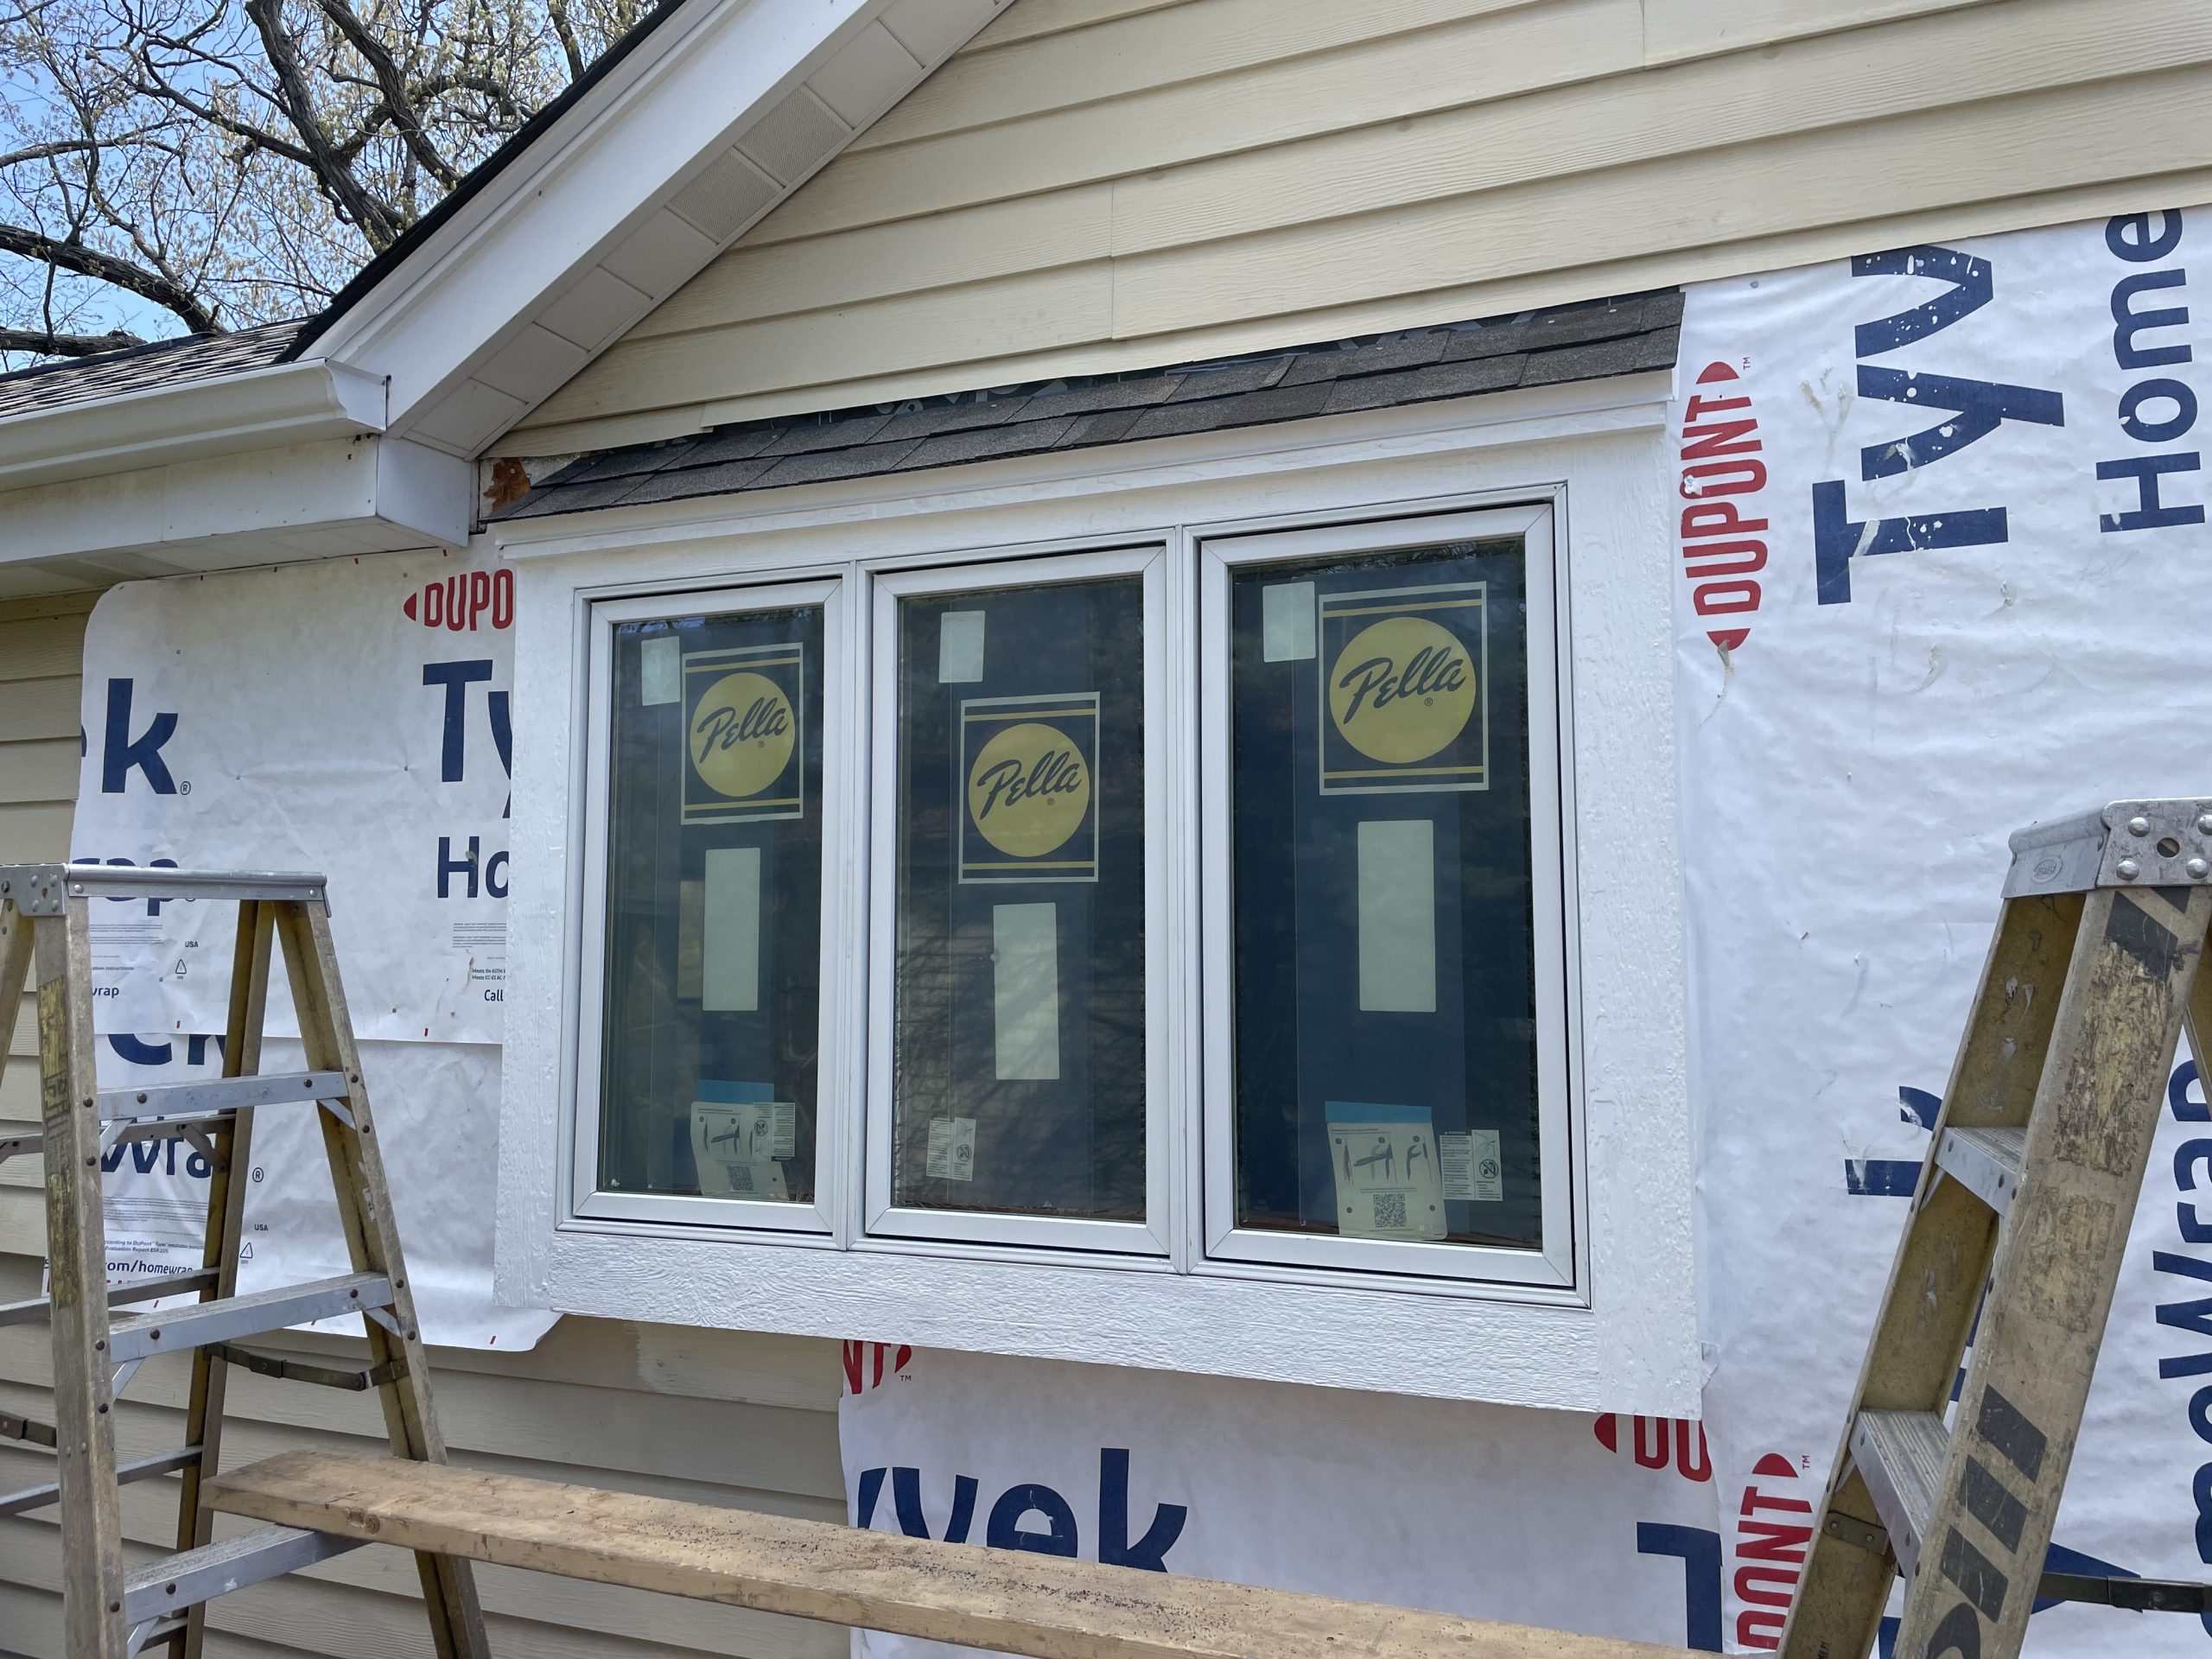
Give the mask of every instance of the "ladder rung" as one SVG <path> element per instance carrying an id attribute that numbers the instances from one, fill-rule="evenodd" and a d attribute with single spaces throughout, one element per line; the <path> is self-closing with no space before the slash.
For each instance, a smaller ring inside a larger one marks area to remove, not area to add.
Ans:
<path id="1" fill-rule="evenodd" d="M 164 1558 L 131 1573 L 125 1582 L 124 1615 L 126 1624 L 163 1618 L 223 1594 L 298 1570 L 359 1546 L 364 1541 L 286 1527 L 272 1526 Z"/>
<path id="2" fill-rule="evenodd" d="M 162 1124 L 183 1117 L 208 1120 L 245 1108 L 302 1101 L 348 1098 L 348 1084 L 343 1074 L 334 1070 L 251 1076 L 165 1084 L 135 1090 L 101 1090 L 98 1097 L 99 1115 L 104 1124 Z"/>
<path id="3" fill-rule="evenodd" d="M 21 1441 L 53 1449 L 58 1446 L 58 1433 L 53 1427 L 26 1417 L 0 1411 L 0 1440 Z"/>
<path id="4" fill-rule="evenodd" d="M 1947 1128 L 1937 1149 L 1937 1163 L 1942 1172 L 1981 1198 L 1998 1214 L 2005 1213 L 2017 1192 L 2024 1166 L 2025 1128 Z"/>
<path id="5" fill-rule="evenodd" d="M 1870 1410 L 1860 1413 L 1852 1435 L 1852 1457 L 1888 1533 L 1900 1572 L 1910 1582 L 1932 1516 L 1948 1448 L 1948 1434 L 1938 1414 Z"/>
<path id="6" fill-rule="evenodd" d="M 36 1153 L 41 1149 L 43 1139 L 42 1130 L 29 1130 L 0 1135 L 0 1163 L 12 1157 Z"/>
<path id="7" fill-rule="evenodd" d="M 125 1484 L 168 1473 L 198 1459 L 200 1449 L 195 1445 L 119 1464 L 115 1473 L 118 1484 Z M 0 1518 L 23 1512 L 58 1501 L 60 1488 L 57 1481 L 0 1496 Z"/>
<path id="8" fill-rule="evenodd" d="M 381 1387 L 405 1375 L 404 1363 L 397 1358 L 369 1369 L 343 1369 L 319 1365 L 287 1356 L 246 1349 L 232 1344 L 217 1343 L 207 1345 L 210 1356 L 264 1376 L 359 1392 Z"/>
<path id="9" fill-rule="evenodd" d="M 0 899 L 11 899 L 23 914 L 33 917 L 62 915 L 68 897 L 93 897 L 234 901 L 246 899 L 289 901 L 323 899 L 327 881 L 321 874 L 301 872 L 220 872 L 141 867 L 59 863 L 0 866 Z"/>
<path id="10" fill-rule="evenodd" d="M 151 1355 L 276 1331 L 292 1325 L 389 1306 L 393 1297 L 389 1280 L 381 1274 L 360 1273 L 188 1306 L 173 1311 L 132 1317 L 113 1323 L 110 1334 L 109 1363 L 120 1364 Z"/>
<path id="11" fill-rule="evenodd" d="M 2212 1586 L 2195 1582 L 2050 1573 L 2043 1574 L 2037 1590 L 2038 1599 L 2063 1600 L 2140 1611 L 2173 1611 L 2202 1614 L 2212 1611 Z"/>
<path id="12" fill-rule="evenodd" d="M 137 1281 L 127 1285 L 110 1287 L 107 1300 L 111 1308 L 211 1287 L 218 1282 L 219 1270 L 211 1267 Z M 40 1319 L 49 1315 L 50 1298 L 42 1296 L 0 1305 L 0 1326 Z"/>

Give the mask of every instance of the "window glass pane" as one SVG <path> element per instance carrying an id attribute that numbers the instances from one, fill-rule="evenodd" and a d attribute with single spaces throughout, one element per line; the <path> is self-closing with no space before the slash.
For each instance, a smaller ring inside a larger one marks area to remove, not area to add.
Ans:
<path id="1" fill-rule="evenodd" d="M 1524 563 L 1517 538 L 1244 569 L 1231 583 L 1236 1206 L 1239 1226 L 1341 1236 L 1539 1248 L 1541 1230 Z"/>
<path id="2" fill-rule="evenodd" d="M 614 629 L 600 1178 L 601 1190 L 806 1202 L 814 1198 L 820 946 L 823 613 L 812 607 L 620 624 Z"/>
<path id="3" fill-rule="evenodd" d="M 904 599 L 899 618 L 893 1199 L 902 1206 L 1142 1220 L 1145 1198 L 1145 969 L 1142 592 L 1139 577 Z"/>

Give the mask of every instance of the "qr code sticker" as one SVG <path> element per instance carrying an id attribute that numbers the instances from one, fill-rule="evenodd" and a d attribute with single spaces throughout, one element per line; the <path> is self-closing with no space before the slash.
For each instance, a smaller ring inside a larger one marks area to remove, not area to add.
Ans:
<path id="1" fill-rule="evenodd" d="M 755 1190 L 752 1167 L 745 1164 L 725 1165 L 729 1179 L 729 1191 L 737 1193 L 749 1193 Z"/>
<path id="2" fill-rule="evenodd" d="M 1406 1195 L 1402 1192 L 1375 1192 L 1373 1196 L 1373 1225 L 1378 1229 L 1403 1229 L 1407 1227 Z"/>

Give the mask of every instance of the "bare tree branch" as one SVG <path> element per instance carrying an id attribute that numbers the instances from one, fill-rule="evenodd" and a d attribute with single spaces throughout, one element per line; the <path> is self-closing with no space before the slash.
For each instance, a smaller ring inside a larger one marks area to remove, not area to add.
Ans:
<path id="1" fill-rule="evenodd" d="M 0 327 L 0 352 L 32 353 L 39 356 L 82 358 L 143 346 L 149 342 L 121 328 L 100 334 L 73 334 Z"/>
<path id="2" fill-rule="evenodd" d="M 200 301 L 161 276 L 133 263 L 72 241 L 54 238 L 27 227 L 0 222 L 0 253 L 11 253 L 40 261 L 54 270 L 76 272 L 131 292 L 176 315 L 194 334 L 222 332 L 213 314 Z"/>
<path id="3" fill-rule="evenodd" d="M 639 0 L 0 0 L 0 370 L 30 356 L 67 357 L 151 334 L 149 306 L 196 333 L 296 316 L 338 291 L 367 257 L 385 248 L 638 20 Z"/>
<path id="4" fill-rule="evenodd" d="M 547 0 L 548 15 L 562 48 L 572 79 L 580 78 L 584 71 L 585 64 L 564 0 Z"/>
<path id="5" fill-rule="evenodd" d="M 448 189 L 458 181 L 459 175 L 429 142 L 405 84 L 405 79 L 389 51 L 371 34 L 345 0 L 316 0 L 319 7 L 370 66 L 399 134 L 418 162 Z"/>

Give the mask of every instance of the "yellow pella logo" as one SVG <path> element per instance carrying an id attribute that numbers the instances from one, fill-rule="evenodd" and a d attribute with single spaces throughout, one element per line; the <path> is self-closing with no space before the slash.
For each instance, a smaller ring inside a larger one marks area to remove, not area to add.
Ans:
<path id="1" fill-rule="evenodd" d="M 723 675 L 710 686 L 694 708 L 689 737 L 691 762 L 703 782 L 723 796 L 740 799 L 760 793 L 782 776 L 790 761 L 796 737 L 796 722 L 785 690 L 766 677 L 749 671 Z"/>
<path id="2" fill-rule="evenodd" d="M 969 813 L 976 830 L 993 848 L 1011 857 L 1039 858 L 1062 847 L 1084 822 L 1093 792 L 1090 772 L 1077 744 L 1058 728 L 1039 721 L 1022 721 L 998 731 L 976 752 L 967 783 Z"/>
<path id="3" fill-rule="evenodd" d="M 1332 671 L 1327 697 L 1333 722 L 1344 739 L 1363 754 L 1386 765 L 1403 766 L 1433 756 L 1452 744 L 1465 729 L 1476 707 L 1478 690 L 1476 669 L 1460 639 L 1436 623 L 1417 616 L 1400 615 L 1377 621 L 1357 632 L 1339 652 Z"/>

